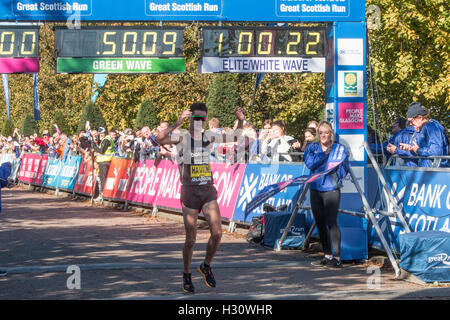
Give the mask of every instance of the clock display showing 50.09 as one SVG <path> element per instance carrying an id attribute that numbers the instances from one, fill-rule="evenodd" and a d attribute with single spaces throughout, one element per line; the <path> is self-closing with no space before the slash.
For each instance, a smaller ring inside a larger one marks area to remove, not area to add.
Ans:
<path id="1" fill-rule="evenodd" d="M 126 57 L 183 57 L 183 29 L 175 27 L 147 27 L 143 28 L 117 27 L 90 27 L 79 29 L 55 28 L 55 45 L 57 57 L 81 57 L 85 58 Z"/>
<path id="2" fill-rule="evenodd" d="M 232 27 L 203 27 L 202 32 L 203 45 L 202 48 L 202 56 L 209 57 L 232 57 L 236 56 L 243 57 L 325 57 L 325 29 L 320 27 Z"/>

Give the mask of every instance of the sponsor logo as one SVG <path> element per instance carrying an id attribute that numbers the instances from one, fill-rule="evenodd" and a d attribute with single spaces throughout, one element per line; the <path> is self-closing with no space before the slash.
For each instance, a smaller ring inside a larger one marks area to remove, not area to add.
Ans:
<path id="1" fill-rule="evenodd" d="M 340 51 L 339 49 L 339 54 L 342 55 L 361 55 L 362 53 L 363 52 L 359 49 L 341 49 Z"/>
<path id="2" fill-rule="evenodd" d="M 428 257 L 428 263 L 439 262 L 440 262 L 446 265 L 450 266 L 450 257 L 448 254 L 444 253 L 441 253 L 431 257 Z"/>
<path id="3" fill-rule="evenodd" d="M 288 233 L 289 236 L 301 236 L 305 234 L 305 232 L 304 228 L 296 227 L 295 226 L 291 226 Z M 280 230 L 280 234 L 283 234 L 285 230 L 285 228 L 281 228 Z"/>
<path id="4" fill-rule="evenodd" d="M 356 72 L 344 72 L 344 95 L 347 96 L 356 96 L 358 92 L 357 81 L 358 81 L 357 74 Z"/>

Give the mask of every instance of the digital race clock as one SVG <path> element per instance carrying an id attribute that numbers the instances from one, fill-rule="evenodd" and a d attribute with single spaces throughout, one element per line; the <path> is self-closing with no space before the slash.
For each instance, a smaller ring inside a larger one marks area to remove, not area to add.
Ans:
<path id="1" fill-rule="evenodd" d="M 39 26 L 0 26 L 0 73 L 35 73 L 39 72 Z"/>
<path id="2" fill-rule="evenodd" d="M 239 27 L 203 27 L 201 35 L 201 61 L 200 72 L 320 72 L 324 72 L 324 58 L 326 54 L 325 31 L 325 27 Z"/>
<path id="3" fill-rule="evenodd" d="M 9 58 L 38 57 L 39 55 L 38 38 L 39 40 L 39 27 L 27 27 L 4 27 L 0 28 L 0 57 L 3 58 L 7 57 Z"/>
<path id="4" fill-rule="evenodd" d="M 57 60 L 57 73 L 135 73 L 158 72 L 183 72 L 185 68 L 185 60 L 183 56 L 183 28 L 179 27 L 90 27 L 79 29 L 55 28 L 55 48 Z"/>
<path id="5" fill-rule="evenodd" d="M 217 56 L 221 57 L 248 56 L 270 57 L 274 56 L 281 57 L 324 57 L 325 51 L 325 32 L 324 28 L 311 27 L 283 28 L 251 27 L 253 28 L 241 27 L 203 27 L 202 32 L 203 45 L 202 52 L 203 56 Z"/>

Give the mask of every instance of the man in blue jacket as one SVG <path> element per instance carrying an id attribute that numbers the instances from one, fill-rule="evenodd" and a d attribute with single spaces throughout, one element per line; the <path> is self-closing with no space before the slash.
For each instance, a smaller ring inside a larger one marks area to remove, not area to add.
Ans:
<path id="1" fill-rule="evenodd" d="M 402 130 L 397 133 L 389 142 L 386 149 L 390 154 L 396 154 L 401 157 L 414 156 L 410 151 L 407 151 L 400 148 L 400 144 L 407 144 L 412 146 L 413 140 L 417 134 L 413 126 L 408 126 Z M 416 167 L 418 162 L 417 159 L 405 158 L 403 160 L 403 166 Z"/>
<path id="2" fill-rule="evenodd" d="M 0 189 L 7 186 L 8 184 L 8 178 L 11 173 L 11 170 L 12 166 L 10 162 L 4 162 L 0 167 Z M 6 271 L 0 270 L 0 276 L 4 276 L 7 274 Z M 1 211 L 1 191 L 0 193 L 0 213 Z"/>
<path id="3" fill-rule="evenodd" d="M 412 144 L 408 144 L 400 143 L 401 150 L 410 151 L 412 154 L 424 157 L 448 155 L 448 145 L 449 143 L 443 127 L 438 121 L 431 119 L 428 110 L 419 103 L 417 101 L 410 104 L 407 113 L 408 120 L 412 125 L 417 133 L 413 138 Z M 427 167 L 432 167 L 432 160 L 426 159 L 419 159 L 418 166 Z M 448 167 L 450 163 L 447 158 L 441 161 L 441 167 Z"/>

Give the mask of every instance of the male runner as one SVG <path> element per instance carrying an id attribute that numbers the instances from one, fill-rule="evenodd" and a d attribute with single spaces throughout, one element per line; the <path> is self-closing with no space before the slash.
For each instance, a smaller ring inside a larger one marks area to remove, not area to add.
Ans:
<path id="1" fill-rule="evenodd" d="M 235 113 L 238 121 L 238 126 L 234 135 L 230 136 L 221 135 L 210 131 L 203 132 L 203 127 L 206 122 L 207 114 L 207 106 L 203 103 L 193 103 L 189 110 L 185 110 L 175 124 L 161 131 L 156 139 L 160 145 L 171 144 L 177 145 L 178 161 L 182 185 L 181 192 L 181 200 L 186 236 L 183 252 L 184 269 L 183 278 L 183 291 L 194 294 L 194 288 L 191 277 L 190 268 L 197 230 L 197 220 L 199 212 L 203 211 L 208 223 L 211 235 L 208 241 L 205 259 L 198 269 L 204 279 L 207 286 L 214 288 L 216 284 L 210 265 L 220 243 L 222 234 L 220 212 L 217 200 L 217 191 L 214 186 L 210 164 L 210 150 L 214 143 L 229 139 L 238 139 L 241 133 L 245 116 L 242 108 L 237 108 Z M 169 135 L 181 125 L 189 117 L 190 125 L 189 130 L 178 134 Z"/>

